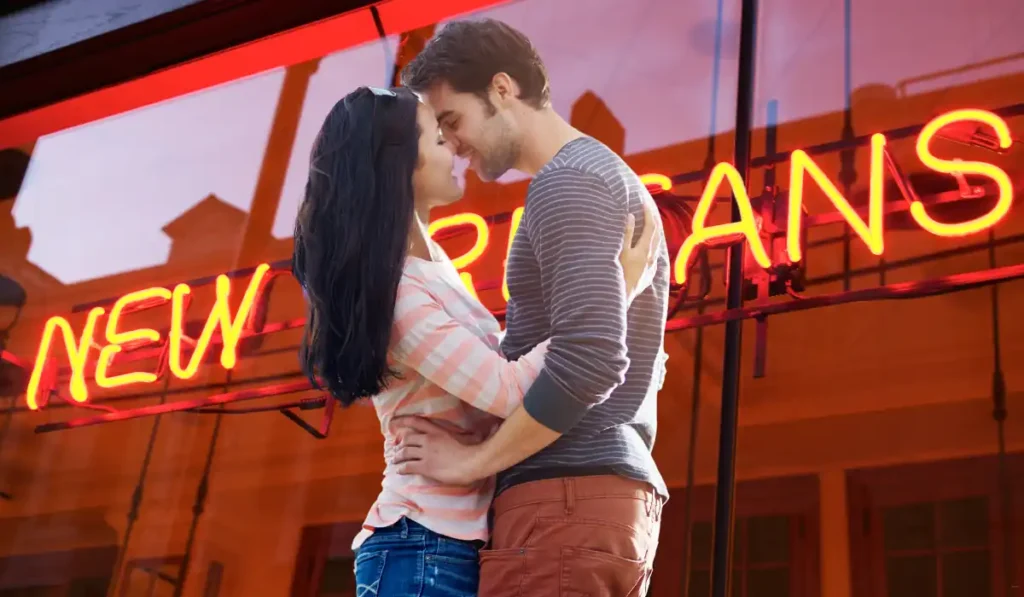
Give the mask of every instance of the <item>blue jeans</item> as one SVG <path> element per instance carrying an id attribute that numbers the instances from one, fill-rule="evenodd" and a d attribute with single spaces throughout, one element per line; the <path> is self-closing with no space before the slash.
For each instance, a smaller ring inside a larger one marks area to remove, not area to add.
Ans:
<path id="1" fill-rule="evenodd" d="M 438 534 L 407 518 L 402 518 L 397 524 L 377 530 L 357 549 L 355 563 L 356 597 L 476 597 L 478 588 L 480 567 L 478 556 L 482 543 L 452 539 Z"/>

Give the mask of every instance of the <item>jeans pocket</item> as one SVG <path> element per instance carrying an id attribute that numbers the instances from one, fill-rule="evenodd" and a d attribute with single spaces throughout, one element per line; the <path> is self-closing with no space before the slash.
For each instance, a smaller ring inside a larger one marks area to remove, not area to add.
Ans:
<path id="1" fill-rule="evenodd" d="M 355 593 L 356 597 L 376 597 L 380 590 L 381 580 L 383 576 L 387 557 L 387 551 L 360 551 L 355 560 L 354 570 L 356 589 Z"/>
<path id="2" fill-rule="evenodd" d="M 423 597 L 476 597 L 478 589 L 480 576 L 480 564 L 476 558 L 470 559 L 466 558 L 431 554 L 425 554 L 425 561 Z"/>
<path id="3" fill-rule="evenodd" d="M 646 590 L 647 566 L 645 560 L 636 560 L 593 550 L 573 547 L 563 547 L 561 551 L 561 583 L 562 595 L 569 597 L 642 597 Z"/>
<path id="4" fill-rule="evenodd" d="M 523 593 L 522 586 L 527 573 L 527 562 L 525 550 L 517 548 L 512 549 L 480 550 L 480 570 L 479 591 L 480 597 L 520 597 Z"/>

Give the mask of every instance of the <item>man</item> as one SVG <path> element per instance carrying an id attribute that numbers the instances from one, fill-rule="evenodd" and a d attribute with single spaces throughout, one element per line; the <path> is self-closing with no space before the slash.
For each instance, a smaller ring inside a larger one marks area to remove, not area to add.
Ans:
<path id="1" fill-rule="evenodd" d="M 645 594 L 659 535 L 661 509 L 668 491 L 651 455 L 656 426 L 656 397 L 664 378 L 664 340 L 670 260 L 662 237 L 650 285 L 627 307 L 622 270 L 618 260 L 627 213 L 635 216 L 638 230 L 660 222 L 643 221 L 643 203 L 653 201 L 636 174 L 609 148 L 573 128 L 551 108 L 546 70 L 534 47 L 522 33 L 496 20 L 452 22 L 403 71 L 404 84 L 421 93 L 436 112 L 444 137 L 484 180 L 493 181 L 512 168 L 532 175 L 522 219 L 507 260 L 509 299 L 502 352 L 513 360 L 550 337 L 544 370 L 525 396 L 523 405 L 480 445 L 464 445 L 427 422 L 408 420 L 397 459 L 405 472 L 457 484 L 498 475 L 490 549 L 482 551 L 480 594 L 484 596 L 577 594 L 593 597 Z"/>

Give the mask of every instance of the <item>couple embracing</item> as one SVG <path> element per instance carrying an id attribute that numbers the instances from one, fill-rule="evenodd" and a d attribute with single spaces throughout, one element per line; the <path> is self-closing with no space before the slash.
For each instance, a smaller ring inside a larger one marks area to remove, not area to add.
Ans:
<path id="1" fill-rule="evenodd" d="M 309 178 L 295 228 L 294 272 L 307 297 L 308 317 L 300 357 L 304 370 L 345 406 L 365 397 L 374 404 L 385 440 L 385 470 L 381 491 L 354 542 L 357 597 L 564 595 L 623 597 L 647 593 L 667 490 L 651 454 L 656 429 L 657 397 L 665 376 L 664 328 L 669 286 L 668 256 L 655 203 L 635 173 L 608 147 L 573 128 L 552 109 L 546 68 L 528 38 L 502 22 L 483 20 L 449 23 L 403 71 L 404 88 L 360 88 L 337 103 L 326 118 L 312 149 Z M 512 168 L 531 176 L 523 217 L 511 245 L 506 268 L 509 293 L 505 332 L 487 309 L 465 289 L 453 264 L 427 233 L 430 209 L 458 201 L 462 193 L 453 174 L 454 154 L 466 158 L 482 180 L 493 181 Z"/>

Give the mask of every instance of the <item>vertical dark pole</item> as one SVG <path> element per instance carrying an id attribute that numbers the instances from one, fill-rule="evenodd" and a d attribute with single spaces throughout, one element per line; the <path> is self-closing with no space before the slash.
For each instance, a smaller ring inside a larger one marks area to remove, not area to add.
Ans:
<path id="1" fill-rule="evenodd" d="M 154 420 L 139 474 L 132 496 L 121 546 L 114 564 L 112 579 L 108 586 L 107 593 L 108 597 L 114 595 L 115 590 L 119 590 L 121 595 L 126 595 L 128 591 L 128 570 L 124 570 L 124 563 L 130 543 L 134 527 L 138 519 L 152 457 L 161 422 L 162 415 L 157 415 Z M 164 377 L 163 389 L 158 404 L 165 404 L 167 397 L 171 376 L 166 367 L 168 355 L 166 348 L 160 359 L 158 370 Z M 153 574 L 153 582 L 158 578 Z M 151 581 L 150 595 L 153 592 Z"/>
<path id="2" fill-rule="evenodd" d="M 993 284 L 990 289 L 992 318 L 993 366 L 992 387 L 993 410 L 992 415 L 997 427 L 999 502 L 1003 528 L 1006 529 L 1002 555 L 1005 579 L 1005 591 L 1007 597 L 1013 597 L 1017 588 L 1015 569 L 1015 547 L 1014 534 L 1015 527 L 1013 509 L 1014 497 L 1011 476 L 1006 459 L 1006 440 L 1005 423 L 1008 415 L 1006 395 L 1006 385 L 1001 362 L 1001 342 L 999 284 Z M 995 231 L 990 230 L 988 252 L 990 269 L 997 268 Z"/>
<path id="3" fill-rule="evenodd" d="M 852 140 L 855 136 L 852 124 L 852 0 L 844 0 L 844 88 L 845 102 L 843 134 L 843 141 Z M 841 164 L 839 176 L 846 197 L 851 197 L 850 192 L 857 179 L 857 175 L 854 165 L 855 149 L 850 147 L 843 150 L 840 156 Z M 843 289 L 848 292 L 851 288 L 851 229 L 848 225 L 843 227 Z M 884 267 L 880 275 L 883 280 L 880 284 L 884 285 Z"/>
<path id="4" fill-rule="evenodd" d="M 712 586 L 711 597 L 728 597 L 730 592 L 734 488 L 742 322 L 736 319 L 726 323 L 718 462 L 712 554 Z M 742 7 L 735 131 L 734 164 L 744 182 L 748 178 L 750 157 L 750 135 L 752 123 L 758 5 L 757 0 L 742 0 Z M 727 309 L 740 308 L 742 301 L 743 261 L 745 244 L 739 243 L 729 249 L 729 275 L 727 293 Z M 738 205 L 734 196 L 732 204 L 732 221 L 740 221 Z"/>
<path id="5" fill-rule="evenodd" d="M 684 531 L 682 557 L 682 597 L 690 597 L 690 580 L 692 571 L 690 563 L 692 548 L 692 520 L 693 490 L 695 483 L 695 464 L 698 441 L 700 410 L 701 386 L 701 380 L 703 373 L 703 352 L 704 330 L 702 325 L 695 330 L 695 336 L 693 359 L 693 381 L 691 397 L 691 418 L 689 432 L 686 485 L 685 489 L 684 526 Z M 698 316 L 704 313 L 704 308 L 702 304 L 697 310 Z M 702 595 L 697 597 L 706 597 Z"/>

